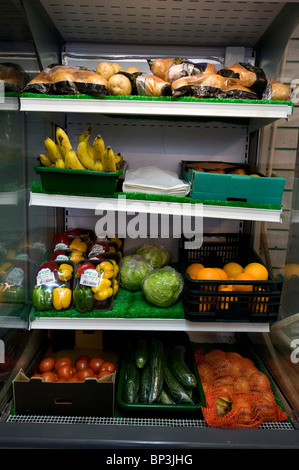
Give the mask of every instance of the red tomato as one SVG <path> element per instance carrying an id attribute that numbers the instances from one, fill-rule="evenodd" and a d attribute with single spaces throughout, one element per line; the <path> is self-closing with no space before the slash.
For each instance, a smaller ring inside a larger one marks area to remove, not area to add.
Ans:
<path id="1" fill-rule="evenodd" d="M 78 372 L 79 371 L 85 369 L 89 368 L 88 367 L 89 361 L 87 359 L 83 358 L 76 360 L 75 366 Z"/>
<path id="2" fill-rule="evenodd" d="M 69 379 L 68 380 L 67 382 L 79 382 L 80 381 L 77 376 L 74 376 Z"/>
<path id="3" fill-rule="evenodd" d="M 115 365 L 111 362 L 108 361 L 104 362 L 100 369 L 100 372 L 104 371 L 108 371 L 113 372 L 115 371 Z"/>
<path id="4" fill-rule="evenodd" d="M 42 380 L 45 382 L 55 382 L 56 380 L 56 378 L 54 372 L 50 371 L 48 372 L 46 372 L 42 373 Z"/>
<path id="5" fill-rule="evenodd" d="M 73 367 L 70 365 L 64 364 L 66 365 L 61 366 L 57 371 L 58 378 L 63 378 L 67 380 L 71 378 L 73 375 Z"/>
<path id="6" fill-rule="evenodd" d="M 57 359 L 57 361 L 55 363 L 55 368 L 56 372 L 60 367 L 64 365 L 68 365 L 72 366 L 72 360 L 68 357 L 64 356 Z"/>
<path id="7" fill-rule="evenodd" d="M 75 362 L 77 362 L 79 360 L 83 359 L 89 362 L 91 359 L 88 355 L 81 355 L 78 357 L 77 358 Z"/>
<path id="8" fill-rule="evenodd" d="M 112 374 L 112 372 L 107 370 L 104 370 L 100 372 L 97 377 L 98 379 L 102 379 L 101 378 Z"/>
<path id="9" fill-rule="evenodd" d="M 94 377 L 94 372 L 91 368 L 87 368 L 77 372 L 76 377 L 80 380 L 78 381 L 83 381 L 88 377 Z"/>
<path id="10" fill-rule="evenodd" d="M 59 378 L 55 381 L 58 383 L 64 383 L 68 381 L 66 379 L 61 377 L 62 378 Z"/>
<path id="11" fill-rule="evenodd" d="M 32 375 L 31 378 L 39 377 L 40 379 L 42 376 L 42 375 L 38 373 L 36 373 Z"/>
<path id="12" fill-rule="evenodd" d="M 41 373 L 46 372 L 53 371 L 55 365 L 55 361 L 53 358 L 49 357 L 48 358 L 44 358 L 40 363 L 39 365 L 39 369 Z"/>
<path id="13" fill-rule="evenodd" d="M 95 357 L 97 358 L 92 358 L 89 363 L 89 367 L 93 369 L 96 374 L 98 374 L 100 371 L 101 367 L 104 363 L 105 362 L 103 358 L 99 358 Z"/>

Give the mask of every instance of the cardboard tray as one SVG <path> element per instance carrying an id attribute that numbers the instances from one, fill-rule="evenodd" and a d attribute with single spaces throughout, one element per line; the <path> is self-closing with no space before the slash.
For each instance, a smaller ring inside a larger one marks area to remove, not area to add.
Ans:
<path id="1" fill-rule="evenodd" d="M 99 416 L 114 417 L 115 393 L 115 373 L 98 380 L 94 378 L 88 378 L 83 382 L 61 383 L 50 383 L 43 382 L 38 378 L 29 378 L 21 368 L 13 381 L 14 410 L 18 414 L 38 414 L 76 416 Z M 63 350 L 53 354 L 47 352 L 44 357 L 50 355 L 55 358 L 63 356 L 69 356 L 72 360 L 82 354 L 87 354 L 91 357 L 102 357 L 117 364 L 117 356 L 115 352 L 111 351 L 105 351 L 94 349 L 76 349 L 72 350 Z"/>
<path id="2" fill-rule="evenodd" d="M 125 161 L 121 170 L 114 172 L 103 172 L 86 170 L 64 169 L 49 167 L 45 167 L 36 165 L 34 168 L 36 173 L 40 175 L 42 187 L 43 187 L 44 191 L 51 193 L 72 194 L 76 195 L 77 194 L 113 194 L 116 190 L 119 179 L 125 174 L 127 164 Z"/>
<path id="3" fill-rule="evenodd" d="M 282 198 L 285 184 L 285 179 L 272 174 L 270 178 L 261 174 L 256 167 L 250 165 L 240 164 L 234 164 L 223 162 L 211 162 L 201 161 L 197 162 L 191 161 L 181 161 L 181 177 L 184 181 L 189 182 L 191 187 L 189 195 L 192 199 L 219 201 L 229 201 L 242 202 L 256 204 L 281 205 Z M 234 169 L 239 170 L 244 170 L 247 174 L 234 174 L 228 173 Z M 209 171 L 219 169 L 225 170 L 225 174 L 215 173 Z M 194 168 L 201 168 L 207 171 L 198 171 Z M 260 176 L 250 176 L 250 174 L 256 174 Z"/>

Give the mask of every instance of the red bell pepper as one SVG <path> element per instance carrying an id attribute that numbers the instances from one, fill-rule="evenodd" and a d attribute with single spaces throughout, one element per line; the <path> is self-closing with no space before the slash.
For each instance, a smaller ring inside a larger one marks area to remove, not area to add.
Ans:
<path id="1" fill-rule="evenodd" d="M 61 245 L 64 245 L 63 248 L 67 248 L 70 246 L 71 242 L 71 238 L 64 232 L 62 232 L 54 236 L 53 243 L 54 250 L 57 246 Z"/>
<path id="2" fill-rule="evenodd" d="M 109 245 L 106 243 L 102 241 L 98 241 L 98 242 L 93 243 L 90 248 L 90 252 L 109 252 Z"/>
<path id="3" fill-rule="evenodd" d="M 63 250 L 56 250 L 53 254 L 51 258 L 51 261 L 55 261 L 56 260 L 58 256 L 64 256 L 68 257 L 65 251 Z"/>
<path id="4" fill-rule="evenodd" d="M 90 262 L 87 262 L 83 263 L 77 267 L 77 271 L 76 276 L 79 277 L 88 269 L 95 269 L 95 265 Z"/>
<path id="5" fill-rule="evenodd" d="M 54 261 L 47 261 L 40 267 L 36 273 L 35 280 L 37 283 L 37 277 L 39 272 L 43 269 L 48 269 L 52 272 L 54 273 L 55 279 L 56 281 L 58 278 L 57 269 L 58 271 L 59 267 L 58 264 Z"/>

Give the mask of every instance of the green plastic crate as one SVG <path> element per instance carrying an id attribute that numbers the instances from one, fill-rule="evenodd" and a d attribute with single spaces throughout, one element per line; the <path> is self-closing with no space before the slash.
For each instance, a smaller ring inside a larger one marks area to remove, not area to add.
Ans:
<path id="1" fill-rule="evenodd" d="M 114 172 L 103 172 L 87 170 L 63 169 L 51 167 L 35 166 L 34 168 L 36 173 L 40 175 L 42 187 L 46 192 L 58 194 L 94 194 L 92 195 L 113 194 L 116 190 L 119 179 L 125 174 L 127 164 L 125 161 L 120 171 Z"/>
<path id="2" fill-rule="evenodd" d="M 182 161 L 181 168 L 181 178 L 185 181 L 190 183 L 191 187 L 189 196 L 194 199 L 217 201 L 228 201 L 245 202 L 253 204 L 263 204 L 281 206 L 282 199 L 285 183 L 285 179 L 274 175 L 270 177 L 264 176 L 254 167 L 249 165 L 225 163 L 226 162 L 200 162 Z M 229 174 L 228 171 L 234 168 L 244 169 L 246 172 L 260 175 L 258 177 L 240 174 Z M 220 168 L 224 169 L 227 173 L 224 174 L 199 171 L 195 170 L 196 167 L 201 167 L 207 170 L 213 170 Z"/>

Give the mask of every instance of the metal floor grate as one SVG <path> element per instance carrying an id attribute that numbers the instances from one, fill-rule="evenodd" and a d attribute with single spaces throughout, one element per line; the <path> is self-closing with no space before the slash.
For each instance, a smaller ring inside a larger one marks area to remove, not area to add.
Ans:
<path id="1" fill-rule="evenodd" d="M 189 419 L 142 418 L 124 418 L 102 417 L 61 416 L 25 415 L 11 415 L 7 420 L 8 422 L 21 423 L 46 424 L 78 424 L 101 425 L 113 425 L 136 426 L 187 427 L 199 428 L 208 427 L 207 423 L 203 420 L 197 419 L 193 420 Z M 293 430 L 294 428 L 290 422 L 283 422 L 279 423 L 273 422 L 261 424 L 260 429 L 287 430 Z"/>

